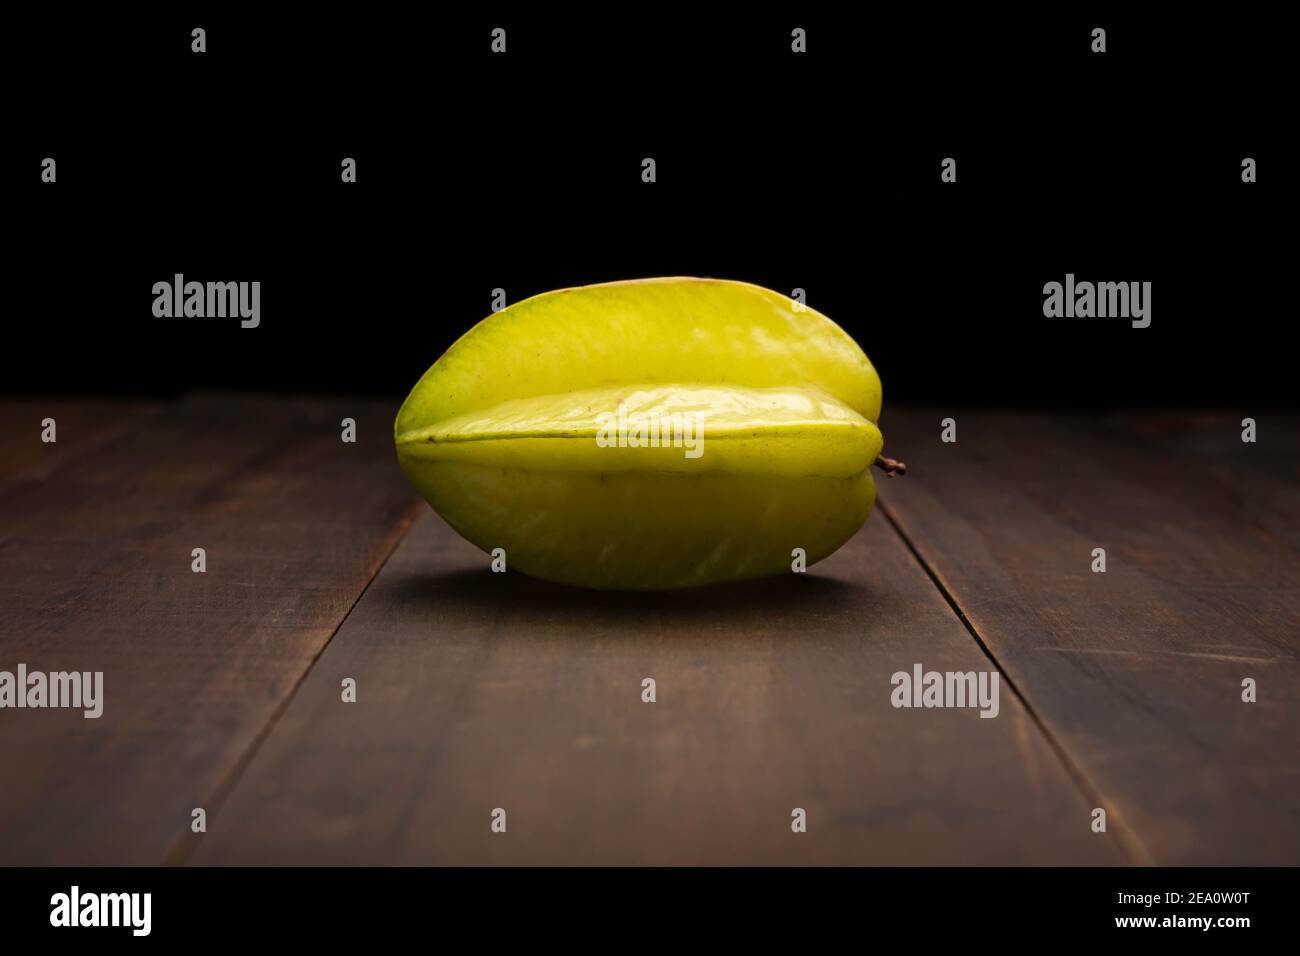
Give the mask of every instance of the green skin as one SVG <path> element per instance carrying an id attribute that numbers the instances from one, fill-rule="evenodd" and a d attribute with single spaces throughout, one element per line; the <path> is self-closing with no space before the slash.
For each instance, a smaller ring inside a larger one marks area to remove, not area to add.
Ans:
<path id="1" fill-rule="evenodd" d="M 800 548 L 808 566 L 832 553 L 859 529 L 874 505 L 873 461 L 897 474 L 900 465 L 880 457 L 880 380 L 863 351 L 833 321 L 776 293 L 737 281 L 676 278 L 614 283 L 546 293 L 498 312 L 471 329 L 423 376 L 403 405 L 394 428 L 400 465 L 414 485 L 454 530 L 487 552 L 503 547 L 510 568 L 555 582 L 604 589 L 663 590 L 789 572 Z"/>

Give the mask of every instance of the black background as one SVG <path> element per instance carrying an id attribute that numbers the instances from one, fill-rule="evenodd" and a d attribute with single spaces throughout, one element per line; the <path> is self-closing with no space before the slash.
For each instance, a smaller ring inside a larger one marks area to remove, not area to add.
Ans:
<path id="1" fill-rule="evenodd" d="M 474 17 L 447 12 L 302 11 L 278 20 L 172 7 L 159 17 L 54 13 L 8 24 L 5 55 L 10 103 L 4 176 L 9 243 L 2 389 L 26 394 L 170 394 L 197 387 L 402 395 L 453 340 L 487 314 L 495 286 L 512 301 L 561 286 L 656 275 L 703 275 L 749 280 L 787 293 L 796 288 L 856 337 L 880 371 L 890 401 L 1073 407 L 1175 403 L 1253 410 L 1293 402 L 1283 238 L 1285 169 L 1277 141 L 1292 120 L 1281 85 L 1285 33 L 1256 10 L 1140 22 L 1099 7 L 1064 15 L 824 8 L 709 8 L 655 4 L 597 11 L 497 7 Z M 202 281 L 262 281 L 262 326 L 243 330 L 236 320 L 154 319 L 151 286 L 178 273 Z M 1152 327 L 1134 330 L 1125 320 L 1046 320 L 1041 286 L 1070 272 L 1083 281 L 1152 281 Z M 508 29 L 508 53 L 489 52 L 491 27 Z M 807 29 L 809 53 L 790 53 L 792 27 Z M 957 158 L 958 183 L 940 183 L 939 161 Z M 1260 182 L 1241 183 L 1242 157 L 1258 160 Z M 42 157 L 58 160 L 58 183 L 40 183 Z M 1090 53 L 1092 27 L 1108 29 L 1108 52 Z M 357 159 L 358 183 L 340 182 L 341 157 Z M 207 53 L 190 52 L 192 27 L 207 29 Z M 656 158 L 658 182 L 641 182 L 641 158 Z"/>
<path id="2" fill-rule="evenodd" d="M 291 941 L 303 948 L 367 947 L 417 935 L 432 941 L 470 939 L 499 944 L 576 944 L 584 951 L 651 951 L 682 940 L 727 951 L 832 951 L 848 940 L 870 944 L 899 940 L 906 952 L 928 952 L 949 941 L 957 951 L 977 951 L 1004 940 L 1014 949 L 1048 947 L 1061 941 L 1122 942 L 1177 952 L 1200 948 L 1221 952 L 1282 940 L 1291 926 L 1288 907 L 1293 871 L 1288 868 L 765 868 L 226 868 L 12 869 L 0 871 L 0 910 L 6 941 L 108 948 L 192 943 L 243 946 L 254 940 Z M 141 940 L 124 928 L 50 927 L 51 897 L 76 884 L 82 893 L 151 892 L 152 933 Z M 1249 918 L 1249 927 L 1116 927 L 1115 918 Z M 1194 893 L 1250 894 L 1240 903 L 1163 904 L 1169 891 L 1187 900 Z M 1120 893 L 1161 897 L 1154 906 L 1118 902 Z"/>

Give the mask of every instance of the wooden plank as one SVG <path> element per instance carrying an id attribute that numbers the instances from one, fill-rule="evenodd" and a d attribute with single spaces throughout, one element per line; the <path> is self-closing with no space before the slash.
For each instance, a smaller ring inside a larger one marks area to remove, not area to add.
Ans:
<path id="1" fill-rule="evenodd" d="M 940 421 L 949 411 L 891 413 L 883 424 L 890 452 L 909 462 L 909 476 L 885 487 L 884 505 L 1084 776 L 1117 809 L 1113 822 L 1127 827 L 1156 862 L 1171 864 L 1296 864 L 1300 858 L 1300 423 L 1295 417 L 1259 415 L 1259 442 L 1243 444 L 1239 414 L 1171 411 L 1109 416 L 959 412 L 956 444 L 940 442 Z M 1242 702 L 1244 678 L 1258 681 L 1258 703 Z M 1092 572 L 1093 548 L 1106 549 L 1106 573 Z"/>
<path id="2" fill-rule="evenodd" d="M 100 719 L 85 719 L 79 710 L 0 710 L 0 863 L 71 864 L 160 863 L 189 827 L 192 808 L 206 806 L 272 718 L 414 517 L 418 503 L 394 465 L 391 438 L 392 408 L 384 402 L 210 398 L 186 401 L 116 435 L 61 467 L 6 486 L 0 498 L 0 669 L 103 671 L 105 707 Z M 340 442 L 339 421 L 347 414 L 358 421 L 358 443 Z M 73 454 L 80 432 L 60 427 L 61 453 Z M 207 572 L 191 572 L 191 550 L 206 548 Z M 21 442 L 39 438 L 23 414 Z"/>
<path id="3" fill-rule="evenodd" d="M 119 402 L 99 400 L 72 400 L 48 398 L 11 398 L 0 400 L 0 497 L 17 482 L 39 480 L 80 458 L 92 454 L 99 448 L 138 426 L 141 420 L 158 412 L 158 403 L 145 401 Z M 42 442 L 43 423 L 46 419 L 54 419 L 56 442 Z"/>
<path id="4" fill-rule="evenodd" d="M 990 664 L 888 523 L 876 516 L 844 550 L 804 575 L 670 594 L 591 593 L 488 571 L 486 558 L 430 514 L 412 529 L 309 674 L 205 834 L 191 839 L 192 862 L 206 864 L 499 864 L 1123 863 L 1113 837 L 1089 832 L 1088 803 L 1015 697 L 1003 692 L 997 719 L 981 719 L 974 710 L 903 710 L 890 706 L 891 674 L 920 662 L 929 670 L 981 670 Z M 489 821 L 494 808 L 506 809 L 507 833 L 492 834 Z M 808 832 L 791 832 L 795 807 L 807 810 Z M 342 702 L 341 681 L 357 680 L 357 702 Z M 657 702 L 640 700 L 645 677 L 657 681 Z"/>

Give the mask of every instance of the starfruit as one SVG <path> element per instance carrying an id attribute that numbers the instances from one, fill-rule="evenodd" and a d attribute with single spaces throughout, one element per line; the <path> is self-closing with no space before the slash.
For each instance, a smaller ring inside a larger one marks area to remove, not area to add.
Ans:
<path id="1" fill-rule="evenodd" d="M 602 589 L 661 590 L 782 573 L 829 556 L 863 525 L 875 500 L 871 467 L 882 451 L 880 379 L 865 353 L 834 321 L 786 296 L 740 281 L 666 277 L 563 289 L 522 300 L 486 318 L 461 337 L 420 379 L 400 409 L 394 429 L 400 466 L 423 496 L 457 533 L 513 568 L 549 581 Z"/>

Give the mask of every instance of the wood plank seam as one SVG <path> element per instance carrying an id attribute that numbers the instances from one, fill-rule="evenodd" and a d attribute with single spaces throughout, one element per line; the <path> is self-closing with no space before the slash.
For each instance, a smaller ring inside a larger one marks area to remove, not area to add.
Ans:
<path id="1" fill-rule="evenodd" d="M 215 818 L 239 782 L 242 776 L 289 707 L 298 691 L 329 646 L 415 524 L 423 509 L 423 502 L 413 502 L 394 539 L 391 546 L 331 632 L 279 703 L 264 725 L 254 737 L 247 748 L 233 764 L 205 803 L 209 819 Z M 201 835 L 186 830 L 164 857 L 163 866 L 183 866 L 200 845 Z"/>
<path id="2" fill-rule="evenodd" d="M 946 670 L 991 670 L 888 520 L 873 521 L 817 574 L 681 592 L 673 598 L 560 588 L 519 575 L 489 573 L 479 552 L 431 512 L 417 522 L 304 683 L 222 808 L 223 819 L 200 842 L 188 865 L 774 864 L 887 862 L 893 865 L 1082 862 L 1127 866 L 1131 858 L 1108 836 L 1088 833 L 1086 796 L 1053 755 L 1016 697 L 1001 700 L 1008 723 L 934 713 L 920 725 L 871 688 L 915 652 L 938 655 Z M 339 704 L 339 677 L 367 673 L 371 705 L 358 710 Z M 669 700 L 648 708 L 619 676 L 660 675 Z M 825 825 L 790 844 L 788 816 L 792 806 L 805 806 Z M 489 835 L 485 813 L 492 806 L 510 809 L 513 838 Z M 810 611 L 825 634 L 807 638 Z M 881 561 L 877 581 L 863 579 L 873 560 Z M 890 611 L 916 615 L 901 627 Z"/>
<path id="3" fill-rule="evenodd" d="M 885 501 L 878 500 L 877 507 L 943 597 L 982 652 L 998 671 L 1001 679 L 1021 704 L 1073 781 L 1092 804 L 1107 809 L 1108 829 L 1113 833 L 1120 848 L 1136 864 L 1150 866 L 1156 862 L 1136 833 L 1128 827 L 1123 818 L 1090 780 L 1047 726 L 1035 708 L 998 660 L 934 567 L 926 560 L 904 528 L 901 521 Z"/>

